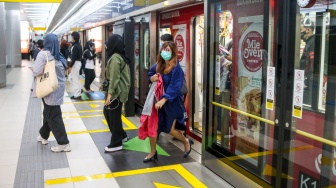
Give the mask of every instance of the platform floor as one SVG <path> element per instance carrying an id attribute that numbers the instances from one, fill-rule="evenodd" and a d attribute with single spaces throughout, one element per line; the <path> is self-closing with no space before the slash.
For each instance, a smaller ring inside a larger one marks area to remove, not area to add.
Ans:
<path id="1" fill-rule="evenodd" d="M 97 84 L 91 85 L 95 92 L 82 94 L 83 100 L 71 100 L 72 88 L 68 82 L 64 99 L 64 105 L 62 105 L 63 118 L 72 150 L 71 152 L 61 153 L 53 153 L 49 148 L 57 143 L 52 136 L 48 145 L 41 145 L 36 139 L 42 123 L 42 113 L 43 107 L 40 99 L 32 98 L 30 90 L 33 79 L 30 68 L 32 63 L 22 60 L 22 68 L 7 69 L 7 87 L 0 89 L 0 188 L 23 187 L 39 188 L 44 187 L 53 188 L 60 187 L 65 188 L 118 187 L 125 188 L 142 187 L 146 188 L 181 187 L 219 187 L 223 188 L 232 187 L 229 183 L 219 177 L 201 164 L 201 144 L 195 140 L 191 154 L 187 159 L 183 157 L 183 145 L 177 141 L 173 141 L 171 135 L 161 134 L 157 147 L 159 155 L 157 161 L 146 163 L 141 162 L 149 150 L 149 141 L 138 140 L 137 130 L 140 125 L 138 117 L 122 117 L 124 127 L 131 139 L 123 145 L 124 150 L 112 153 L 105 153 L 104 148 L 108 143 L 111 135 L 106 124 L 103 114 L 103 93 L 98 92 Z"/>

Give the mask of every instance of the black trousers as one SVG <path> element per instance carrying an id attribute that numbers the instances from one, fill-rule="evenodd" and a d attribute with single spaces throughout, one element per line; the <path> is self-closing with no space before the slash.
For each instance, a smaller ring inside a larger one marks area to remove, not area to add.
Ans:
<path id="1" fill-rule="evenodd" d="M 85 76 L 85 88 L 86 90 L 90 90 L 90 86 L 94 80 L 96 76 L 95 73 L 94 69 L 86 69 L 84 70 Z"/>
<path id="2" fill-rule="evenodd" d="M 122 144 L 122 139 L 127 136 L 126 133 L 123 128 L 122 124 L 121 115 L 122 107 L 123 103 L 120 102 L 118 97 L 118 99 L 114 100 L 109 106 L 105 106 L 103 112 L 111 133 L 112 134 L 111 138 L 110 143 L 107 147 L 111 148 L 121 146 Z M 111 109 L 106 109 L 109 108 Z"/>
<path id="3" fill-rule="evenodd" d="M 45 103 L 43 99 L 42 100 L 44 105 L 43 116 L 43 124 L 39 132 L 42 138 L 47 140 L 48 139 L 50 135 L 50 131 L 52 132 L 55 137 L 56 140 L 59 145 L 64 145 L 69 143 L 64 125 L 63 119 L 62 118 L 62 114 L 60 106 L 50 106 Z"/>

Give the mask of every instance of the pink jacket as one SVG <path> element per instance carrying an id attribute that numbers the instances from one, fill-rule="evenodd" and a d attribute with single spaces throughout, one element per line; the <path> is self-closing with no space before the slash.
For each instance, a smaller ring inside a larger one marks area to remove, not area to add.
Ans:
<path id="1" fill-rule="evenodd" d="M 139 139 L 144 140 L 148 137 L 150 137 L 154 138 L 157 136 L 158 122 L 158 110 L 155 109 L 155 102 L 153 102 L 152 107 L 151 115 L 150 116 L 142 114 L 140 118 L 140 121 L 141 125 L 138 131 L 138 135 Z M 162 78 L 158 73 L 158 80 L 154 90 L 155 100 L 153 101 L 159 101 L 161 97 L 164 93 L 163 82 Z M 147 103 L 147 99 L 146 102 L 144 103 Z"/>

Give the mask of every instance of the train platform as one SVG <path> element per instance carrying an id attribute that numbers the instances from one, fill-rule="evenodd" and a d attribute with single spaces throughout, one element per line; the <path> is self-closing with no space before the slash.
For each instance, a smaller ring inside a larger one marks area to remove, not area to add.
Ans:
<path id="1" fill-rule="evenodd" d="M 122 151 L 111 153 L 105 153 L 104 148 L 108 143 L 111 135 L 103 115 L 103 102 L 104 94 L 98 91 L 98 84 L 92 86 L 95 92 L 82 93 L 82 100 L 71 100 L 72 88 L 67 82 L 64 104 L 61 106 L 65 125 L 72 151 L 70 152 L 53 153 L 49 148 L 57 144 L 53 136 L 49 137 L 49 144 L 43 145 L 37 141 L 38 131 L 42 124 L 42 113 L 43 107 L 41 99 L 33 98 L 30 91 L 33 79 L 31 70 L 29 68 L 31 62 L 23 60 L 20 68 L 7 69 L 7 87 L 0 90 L 0 188 L 21 187 L 29 187 L 34 188 L 47 187 L 54 188 L 59 187 L 66 188 L 81 187 L 79 188 L 100 187 L 129 188 L 133 187 L 158 188 L 189 187 L 233 187 L 201 164 L 201 144 L 194 139 L 191 155 L 186 158 L 183 157 L 183 146 L 180 142 L 172 140 L 171 135 L 161 134 L 157 146 L 158 160 L 146 163 L 142 161 L 149 151 L 149 140 L 142 141 L 138 139 L 137 132 L 140 125 L 139 117 L 122 117 L 124 128 L 131 139 L 124 143 Z"/>

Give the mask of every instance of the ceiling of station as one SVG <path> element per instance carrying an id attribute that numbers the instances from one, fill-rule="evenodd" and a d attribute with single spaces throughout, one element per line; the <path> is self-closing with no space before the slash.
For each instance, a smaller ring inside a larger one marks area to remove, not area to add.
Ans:
<path id="1" fill-rule="evenodd" d="M 64 34 L 74 29 L 75 28 L 82 29 L 94 27 L 99 22 L 124 14 L 149 6 L 162 2 L 175 2 L 192 1 L 190 0 L 62 0 L 62 3 L 5 3 L 5 10 L 16 10 L 20 11 L 20 17 L 21 21 L 27 21 L 30 28 L 45 28 L 44 32 L 53 32 L 56 34 Z"/>

